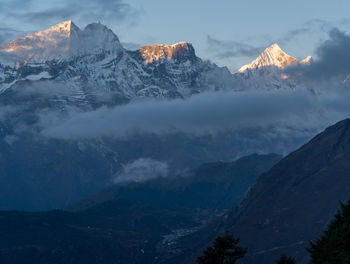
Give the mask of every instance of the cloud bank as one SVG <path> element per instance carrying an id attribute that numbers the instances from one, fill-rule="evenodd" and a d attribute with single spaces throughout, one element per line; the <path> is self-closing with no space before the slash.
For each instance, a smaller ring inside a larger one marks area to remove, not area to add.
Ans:
<path id="1" fill-rule="evenodd" d="M 110 108 L 103 107 L 93 111 L 86 112 L 72 111 L 62 117 L 55 112 L 48 112 L 41 115 L 39 126 L 41 127 L 42 134 L 48 137 L 69 139 L 111 137 L 122 138 L 128 137 L 134 134 L 147 133 L 160 135 L 165 134 L 184 133 L 192 135 L 207 135 L 227 131 L 241 131 L 245 129 L 266 128 L 280 124 L 292 123 L 306 129 L 312 128 L 312 124 L 306 120 L 311 119 L 318 110 L 316 102 L 317 98 L 306 92 L 299 92 L 271 93 L 265 92 L 244 92 L 240 93 L 228 92 L 202 93 L 185 100 L 178 100 L 157 102 L 153 101 L 134 102 L 127 105 Z"/>

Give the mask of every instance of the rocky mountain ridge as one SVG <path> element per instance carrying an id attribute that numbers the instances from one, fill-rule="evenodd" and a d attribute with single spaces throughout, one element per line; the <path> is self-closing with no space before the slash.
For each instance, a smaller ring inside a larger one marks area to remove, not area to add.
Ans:
<path id="1" fill-rule="evenodd" d="M 118 38 L 109 28 L 99 22 L 89 24 L 82 30 L 69 20 L 58 24 L 48 29 L 20 37 L 0 47 L 0 93 L 11 87 L 20 89 L 28 84 L 35 85 L 44 81 L 49 82 L 51 86 L 58 85 L 66 87 L 72 100 L 88 104 L 100 97 L 107 94 L 117 105 L 121 101 L 128 101 L 140 98 L 170 99 L 185 98 L 198 93 L 209 91 L 236 91 L 256 89 L 264 90 L 293 89 L 298 85 L 297 81 L 288 77 L 282 70 L 288 66 L 298 63 L 311 63 L 310 57 L 299 61 L 283 52 L 277 44 L 271 45 L 255 60 L 250 64 L 244 66 L 235 73 L 231 74 L 226 67 L 220 67 L 208 61 L 204 61 L 197 56 L 191 43 L 182 42 L 171 45 L 156 44 L 143 46 L 134 51 L 127 50 L 123 47 Z"/>
<path id="2" fill-rule="evenodd" d="M 174 45 L 162 45 L 144 46 L 136 51 L 129 51 L 123 48 L 117 36 L 104 25 L 97 23 L 90 24 L 81 31 L 72 21 L 66 21 L 54 26 L 49 29 L 20 37 L 1 47 L 0 52 L 0 91 L 4 92 L 11 87 L 21 87 L 29 82 L 33 84 L 47 80 L 51 85 L 62 85 L 68 88 L 72 98 L 88 102 L 91 97 L 106 94 L 127 100 L 143 97 L 162 99 L 184 98 L 202 91 L 227 89 L 232 85 L 233 81 L 227 68 L 221 68 L 207 61 L 203 61 L 197 57 L 191 44 L 182 42 Z M 219 82 L 215 81 L 218 77 L 226 81 Z"/>

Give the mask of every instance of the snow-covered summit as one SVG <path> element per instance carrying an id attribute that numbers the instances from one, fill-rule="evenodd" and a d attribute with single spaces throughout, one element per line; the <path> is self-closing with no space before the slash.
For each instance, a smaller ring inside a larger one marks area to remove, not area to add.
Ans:
<path id="1" fill-rule="evenodd" d="M 255 60 L 239 69 L 234 75 L 234 77 L 241 81 L 241 85 L 247 89 L 280 90 L 285 90 L 296 89 L 297 86 L 302 87 L 303 85 L 298 83 L 298 79 L 292 78 L 285 72 L 285 68 L 293 65 L 300 64 L 308 65 L 312 63 L 312 57 L 310 56 L 300 61 L 293 57 L 287 54 L 275 43 L 263 51 Z"/>
<path id="2" fill-rule="evenodd" d="M 97 106 L 96 100 L 111 100 L 117 102 L 123 102 L 143 97 L 165 99 L 184 98 L 203 91 L 213 90 L 231 89 L 233 80 L 231 73 L 224 67 L 220 67 L 207 61 L 203 61 L 195 55 L 195 51 L 190 43 L 182 42 L 171 45 L 152 45 L 144 46 L 135 51 L 130 51 L 123 48 L 117 36 L 106 26 L 98 22 L 89 24 L 82 30 L 71 21 L 65 21 L 45 30 L 23 36 L 16 39 L 0 48 L 0 94 L 9 89 L 23 88 L 28 84 L 40 83 L 42 81 L 52 83 L 52 87 L 61 86 L 67 87 L 69 97 L 60 97 L 59 101 L 82 105 L 92 103 Z"/>
<path id="3" fill-rule="evenodd" d="M 312 63 L 313 61 L 313 60 L 312 56 L 308 56 L 299 62 L 301 63 L 299 64 L 304 64 L 308 65 Z"/>
<path id="4" fill-rule="evenodd" d="M 77 39 L 81 31 L 71 20 L 69 20 L 58 24 L 48 29 L 19 37 L 8 43 L 2 46 L 1 51 L 4 55 L 11 56 L 17 61 L 22 61 L 24 62 L 58 58 L 59 57 L 66 57 L 70 54 L 71 39 Z"/>
<path id="5" fill-rule="evenodd" d="M 185 42 L 181 42 L 171 45 L 158 44 L 152 45 L 147 45 L 140 47 L 139 51 L 141 54 L 144 60 L 147 64 L 168 59 L 173 59 L 192 60 L 196 57 L 194 48 L 193 48 L 192 44 Z"/>
<path id="6" fill-rule="evenodd" d="M 113 31 L 106 26 L 99 22 L 97 23 L 92 23 L 86 26 L 84 30 L 80 34 L 79 39 L 76 44 L 79 45 L 78 50 L 74 52 L 80 55 L 83 53 L 86 54 L 94 54 L 104 52 L 111 54 L 118 55 L 118 53 L 122 52 L 123 48 L 117 36 L 113 32 Z"/>
<path id="7" fill-rule="evenodd" d="M 113 32 L 104 25 L 97 23 L 89 24 L 83 31 L 70 20 L 68 20 L 53 26 L 48 29 L 41 31 L 25 35 L 17 38 L 7 44 L 3 45 L 0 49 L 1 55 L 11 58 L 17 62 L 42 62 L 52 60 L 66 59 L 72 56 L 77 56 L 88 53 L 90 54 L 103 51 L 107 51 L 110 53 L 118 53 L 122 48 L 118 38 Z"/>
<path id="8" fill-rule="evenodd" d="M 297 59 L 287 54 L 279 47 L 277 43 L 275 43 L 269 47 L 264 50 L 265 51 L 261 53 L 259 57 L 249 64 L 245 65 L 238 70 L 239 73 L 246 71 L 248 69 L 257 69 L 263 67 L 274 66 L 281 69 L 285 68 L 285 67 L 297 62 Z"/>

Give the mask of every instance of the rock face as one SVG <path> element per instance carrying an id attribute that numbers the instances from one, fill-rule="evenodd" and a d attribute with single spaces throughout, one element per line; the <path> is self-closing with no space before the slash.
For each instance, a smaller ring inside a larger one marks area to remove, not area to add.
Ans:
<path id="1" fill-rule="evenodd" d="M 244 263 L 273 263 L 282 252 L 296 257 L 298 263 L 308 263 L 308 255 L 305 249 L 308 245 L 308 241 L 318 238 L 322 231 L 333 217 L 339 205 L 339 201 L 347 201 L 350 197 L 350 167 L 349 163 L 350 153 L 350 119 L 338 123 L 327 129 L 301 148 L 284 158 L 269 171 L 262 175 L 237 209 L 233 210 L 221 219 L 220 223 L 212 225 L 210 230 L 215 230 L 211 240 L 219 233 L 227 230 L 241 238 L 241 244 L 248 247 L 248 256 L 244 259 Z M 208 235 L 203 232 L 201 237 L 209 240 Z"/>
<path id="2" fill-rule="evenodd" d="M 161 62 L 159 61 L 175 59 L 182 60 L 185 62 L 188 60 L 194 62 L 197 60 L 193 46 L 189 43 L 181 42 L 176 44 L 170 45 L 163 45 L 159 44 L 151 45 L 146 45 L 139 48 L 139 50 L 144 60 L 147 64 Z"/>

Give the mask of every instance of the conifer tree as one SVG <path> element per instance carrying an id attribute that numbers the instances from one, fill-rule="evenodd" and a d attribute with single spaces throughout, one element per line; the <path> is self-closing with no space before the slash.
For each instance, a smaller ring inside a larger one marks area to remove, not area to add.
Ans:
<path id="1" fill-rule="evenodd" d="M 220 237 L 220 236 L 215 239 L 213 246 L 209 246 L 208 248 L 203 251 L 203 256 L 198 257 L 197 262 L 199 264 L 235 264 L 238 259 L 242 258 L 246 255 L 247 249 L 237 246 L 240 240 L 239 238 L 236 239 L 231 235 L 226 232 L 224 236 Z"/>
<path id="2" fill-rule="evenodd" d="M 287 254 L 281 254 L 280 258 L 276 261 L 276 264 L 294 264 L 296 263 L 294 258 L 286 255 Z"/>
<path id="3" fill-rule="evenodd" d="M 315 242 L 310 242 L 310 247 L 308 250 L 311 255 L 311 264 L 350 264 L 350 201 L 345 205 L 341 202 L 340 207 L 334 218 L 323 233 L 321 237 Z"/>

